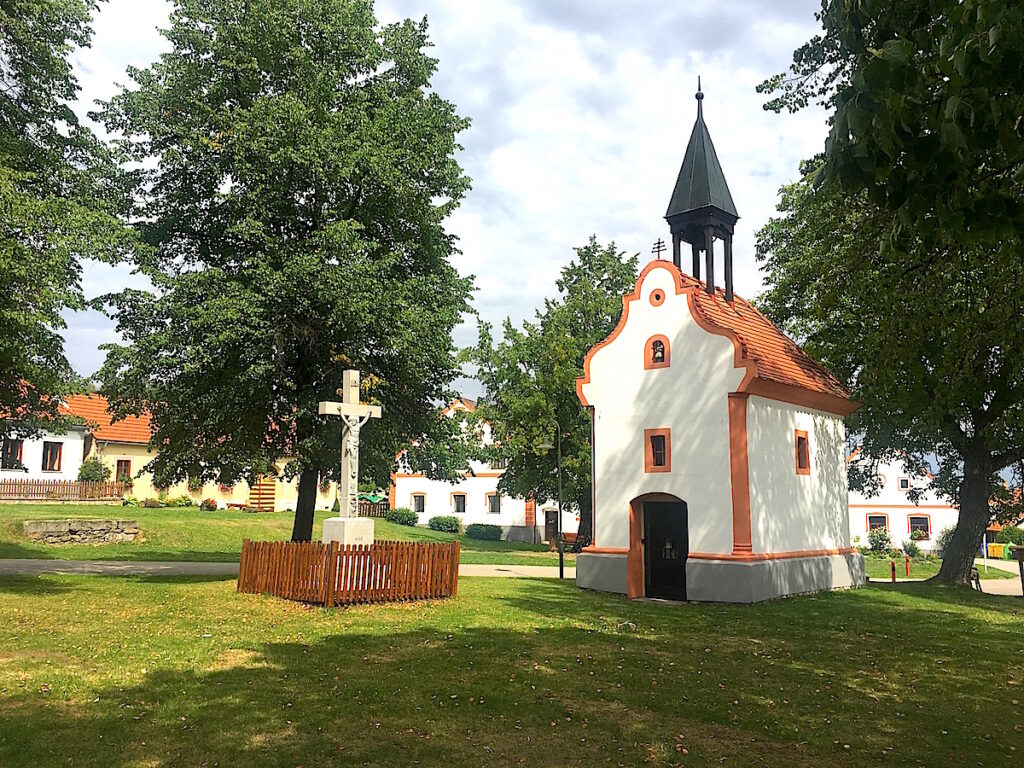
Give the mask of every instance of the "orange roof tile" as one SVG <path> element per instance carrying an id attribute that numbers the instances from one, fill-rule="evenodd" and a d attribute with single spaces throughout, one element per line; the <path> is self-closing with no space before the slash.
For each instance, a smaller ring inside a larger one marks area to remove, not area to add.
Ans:
<path id="1" fill-rule="evenodd" d="M 849 400 L 850 393 L 836 377 L 824 368 L 747 301 L 737 295 L 731 304 L 725 301 L 724 289 L 717 288 L 714 297 L 706 293 L 706 283 L 681 273 L 679 277 L 684 286 L 691 288 L 695 307 L 707 321 L 720 328 L 735 333 L 743 346 L 744 357 L 754 362 L 757 369 L 757 378 L 776 382 Z"/>
<path id="2" fill-rule="evenodd" d="M 112 423 L 108 400 L 104 396 L 97 394 L 78 394 L 67 398 L 66 409 L 70 414 L 81 418 L 91 425 L 93 435 L 97 440 L 127 443 L 147 444 L 150 438 L 151 428 L 149 415 L 139 416 L 130 416 Z"/>

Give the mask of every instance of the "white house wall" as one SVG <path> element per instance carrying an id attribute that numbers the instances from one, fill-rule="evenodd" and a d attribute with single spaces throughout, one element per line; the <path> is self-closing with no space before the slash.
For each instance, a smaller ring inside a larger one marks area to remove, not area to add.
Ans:
<path id="1" fill-rule="evenodd" d="M 867 546 L 867 515 L 885 515 L 892 544 L 898 547 L 904 541 L 910 539 L 909 517 L 923 515 L 929 517 L 931 530 L 929 539 L 917 542 L 922 549 L 931 550 L 936 549 L 938 534 L 946 527 L 955 526 L 958 520 L 958 510 L 945 499 L 926 489 L 916 505 L 909 500 L 907 492 L 899 488 L 899 478 L 906 477 L 914 488 L 925 489 L 930 481 L 924 472 L 908 472 L 898 460 L 880 464 L 878 471 L 883 480 L 879 495 L 869 497 L 856 489 L 849 492 L 849 528 L 852 539 L 862 546 Z"/>
<path id="2" fill-rule="evenodd" d="M 737 389 L 745 371 L 734 367 L 734 346 L 728 338 L 704 331 L 692 317 L 685 294 L 676 294 L 674 276 L 666 269 L 653 269 L 643 280 L 640 298 L 629 302 L 627 321 L 618 336 L 594 353 L 590 362 L 590 381 L 582 386 L 587 402 L 594 404 L 595 546 L 602 548 L 627 548 L 629 544 L 629 501 L 643 493 L 669 493 L 688 503 L 689 551 L 728 553 L 732 551 L 732 507 L 729 450 L 728 393 Z M 644 429 L 670 428 L 670 473 L 644 473 Z M 670 368 L 646 369 L 644 365 L 647 341 L 656 333 L 668 337 Z M 649 298 L 656 288 L 666 295 L 662 304 L 653 307 Z"/>
<path id="3" fill-rule="evenodd" d="M 40 437 L 23 440 L 22 451 L 22 463 L 25 469 L 9 470 L 0 470 L 0 478 L 6 479 L 57 480 L 63 481 L 76 480 L 84 457 L 85 432 L 80 429 L 70 429 L 66 434 L 43 433 Z M 53 442 L 62 444 L 61 467 L 59 471 L 42 471 L 43 442 Z"/>
<path id="4" fill-rule="evenodd" d="M 752 545 L 754 553 L 772 553 L 839 549 L 850 546 L 847 519 L 847 489 L 844 424 L 838 416 L 752 395 L 747 402 L 747 438 Z M 795 434 L 796 430 L 807 431 L 810 463 L 810 474 L 796 474 Z"/>

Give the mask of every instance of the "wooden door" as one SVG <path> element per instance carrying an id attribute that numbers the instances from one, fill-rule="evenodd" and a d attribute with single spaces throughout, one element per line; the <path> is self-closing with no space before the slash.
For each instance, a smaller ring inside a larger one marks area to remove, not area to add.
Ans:
<path id="1" fill-rule="evenodd" d="M 688 553 L 687 505 L 682 502 L 644 502 L 644 533 L 643 537 L 645 572 L 645 594 L 649 597 L 686 601 L 686 564 Z"/>
<path id="2" fill-rule="evenodd" d="M 549 542 L 553 542 L 556 540 L 557 532 L 557 511 L 553 510 L 545 510 L 545 518 L 544 541 Z"/>

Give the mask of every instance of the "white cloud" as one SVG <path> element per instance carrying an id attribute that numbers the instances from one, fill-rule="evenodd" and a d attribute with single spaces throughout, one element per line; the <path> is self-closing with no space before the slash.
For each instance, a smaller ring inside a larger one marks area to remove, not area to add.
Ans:
<path id="1" fill-rule="evenodd" d="M 738 1 L 598 3 L 591 0 L 529 0 L 477 3 L 456 0 L 379 0 L 375 10 L 383 22 L 428 16 L 439 70 L 433 84 L 474 123 L 462 137 L 461 161 L 474 187 L 447 225 L 463 251 L 454 261 L 461 273 L 476 275 L 475 305 L 481 316 L 497 326 L 507 314 L 518 323 L 554 293 L 557 274 L 591 233 L 647 260 L 655 238 L 668 239 L 664 212 L 695 117 L 694 94 L 698 73 L 703 79 L 705 117 L 741 217 L 735 236 L 736 288 L 741 295 L 754 296 L 763 286 L 753 258 L 755 232 L 774 212 L 778 187 L 796 178 L 799 161 L 821 150 L 826 130 L 823 113 L 812 110 L 789 116 L 764 112 L 755 84 L 787 67 L 793 50 L 819 30 L 813 16 L 819 0 Z M 85 102 L 112 95 L 128 64 L 145 66 L 167 47 L 154 28 L 166 23 L 169 4 L 160 0 L 112 0 L 100 9 L 92 48 L 75 54 Z M 97 369 L 102 358 L 90 341 L 103 335 L 98 318 L 75 318 L 68 333 L 71 361 L 82 373 Z M 469 343 L 476 334 L 471 326 L 457 330 L 456 341 Z M 104 290 L 127 273 L 115 272 L 104 276 Z"/>

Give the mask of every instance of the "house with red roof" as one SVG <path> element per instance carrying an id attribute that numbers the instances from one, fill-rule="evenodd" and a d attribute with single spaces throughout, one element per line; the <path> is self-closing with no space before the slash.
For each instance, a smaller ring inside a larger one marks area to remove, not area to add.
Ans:
<path id="1" fill-rule="evenodd" d="M 624 295 L 621 319 L 611 335 L 588 352 L 576 393 L 592 416 L 594 541 L 577 558 L 577 585 L 586 588 L 665 599 L 752 602 L 790 594 L 858 585 L 864 581 L 863 559 L 850 544 L 844 419 L 856 406 L 841 383 L 732 289 L 732 232 L 738 215 L 704 121 L 698 92 L 698 115 L 666 216 L 672 236 L 673 261 L 654 260 L 643 269 L 631 294 Z M 724 287 L 715 286 L 715 240 L 724 252 Z M 693 274 L 683 274 L 682 243 L 691 244 Z"/>

